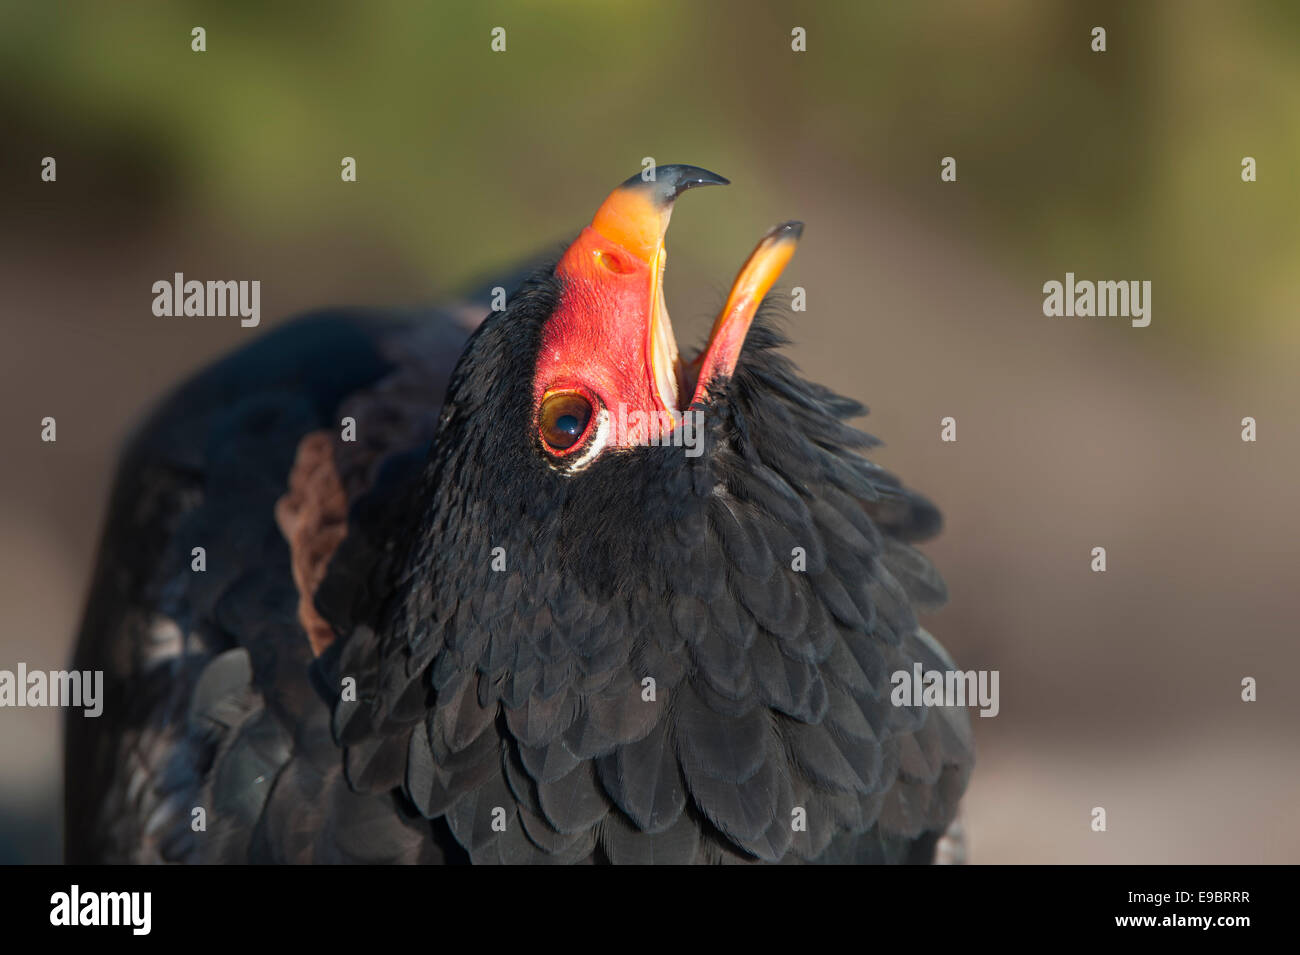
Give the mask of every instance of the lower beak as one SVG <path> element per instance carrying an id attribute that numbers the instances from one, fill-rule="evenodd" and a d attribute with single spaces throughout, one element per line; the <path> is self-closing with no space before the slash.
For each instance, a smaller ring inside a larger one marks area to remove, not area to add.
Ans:
<path id="1" fill-rule="evenodd" d="M 664 241 L 674 202 L 682 192 L 695 186 L 729 183 L 722 177 L 692 165 L 657 166 L 654 180 L 644 181 L 640 175 L 632 177 L 606 199 L 591 222 L 591 230 L 636 258 L 648 284 L 645 293 L 645 351 L 649 383 L 661 409 L 673 415 L 705 398 L 714 381 L 732 375 L 757 309 L 790 260 L 802 231 L 802 223 L 784 222 L 765 234 L 740 270 L 702 352 L 687 365 L 681 361 L 663 295 L 663 278 L 667 257 Z M 626 271 L 616 259 L 601 263 L 612 272 Z"/>
<path id="2" fill-rule="evenodd" d="M 691 405 L 707 397 L 708 389 L 716 379 L 727 378 L 733 373 L 749 329 L 760 305 L 792 257 L 803 229 L 802 222 L 790 221 L 775 226 L 765 234 L 738 273 L 723 308 L 715 320 L 706 346 L 686 370 L 692 386 Z"/>

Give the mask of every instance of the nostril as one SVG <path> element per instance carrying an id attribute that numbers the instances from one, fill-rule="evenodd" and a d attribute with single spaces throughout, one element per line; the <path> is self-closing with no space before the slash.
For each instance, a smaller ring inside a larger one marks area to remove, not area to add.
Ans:
<path id="1" fill-rule="evenodd" d="M 632 266 L 616 253 L 598 249 L 595 253 L 598 263 L 606 270 L 616 274 L 626 274 L 634 270 Z"/>

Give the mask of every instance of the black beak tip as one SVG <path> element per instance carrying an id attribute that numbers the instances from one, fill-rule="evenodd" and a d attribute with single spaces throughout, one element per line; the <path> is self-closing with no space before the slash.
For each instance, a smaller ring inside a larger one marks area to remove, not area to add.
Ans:
<path id="1" fill-rule="evenodd" d="M 727 185 L 730 181 L 724 177 L 700 167 L 684 164 L 668 164 L 654 167 L 631 177 L 623 183 L 623 188 L 639 187 L 652 189 L 656 203 L 662 206 L 670 204 L 683 192 L 694 187 L 706 185 Z M 645 178 L 653 174 L 653 179 Z"/>
<path id="2" fill-rule="evenodd" d="M 779 240 L 784 239 L 789 239 L 798 240 L 802 236 L 804 228 L 804 222 L 793 220 L 781 223 L 771 229 L 768 234 L 771 238 Z"/>

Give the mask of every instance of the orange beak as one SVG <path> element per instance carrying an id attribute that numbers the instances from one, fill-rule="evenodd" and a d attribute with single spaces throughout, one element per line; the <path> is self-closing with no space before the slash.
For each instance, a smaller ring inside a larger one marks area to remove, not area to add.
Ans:
<path id="1" fill-rule="evenodd" d="M 768 232 L 742 267 L 702 353 L 687 365 L 681 362 L 663 294 L 663 276 L 667 258 L 664 241 L 675 199 L 684 191 L 699 185 L 728 184 L 725 178 L 691 165 L 658 166 L 653 181 L 634 175 L 605 199 L 592 221 L 561 259 L 556 272 L 589 315 L 588 326 L 604 349 L 619 349 L 627 361 L 641 366 L 626 372 L 644 376 L 635 390 L 646 393 L 658 411 L 669 413 L 675 421 L 678 413 L 704 397 L 712 380 L 732 374 L 756 310 L 791 258 L 803 227 L 798 223 L 783 223 Z"/>
<path id="2" fill-rule="evenodd" d="M 803 223 L 792 221 L 775 226 L 765 234 L 742 267 L 734 282 L 724 306 L 714 323 L 706 347 L 691 364 L 690 369 L 696 382 L 692 403 L 703 398 L 710 383 L 717 377 L 729 377 L 733 372 L 749 328 L 764 297 L 776 282 L 793 255 L 803 229 Z"/>

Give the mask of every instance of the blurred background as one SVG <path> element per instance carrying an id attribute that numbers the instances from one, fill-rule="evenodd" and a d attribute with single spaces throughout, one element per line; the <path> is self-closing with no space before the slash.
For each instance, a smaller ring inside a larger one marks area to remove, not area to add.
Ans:
<path id="1" fill-rule="evenodd" d="M 980 754 L 965 808 L 973 862 L 1294 862 L 1300 859 L 1300 697 L 1287 682 L 1297 670 L 1300 233 L 1300 4 L 1277 2 L 1067 2 L 657 3 L 26 3 L 3 0 L 0 4 L 0 420 L 5 436 L 0 482 L 0 668 L 67 666 L 118 449 L 132 425 L 164 389 L 218 355 L 311 306 L 431 302 L 569 238 L 643 158 L 699 164 L 732 178 L 733 186 L 691 197 L 673 221 L 667 297 L 683 345 L 701 341 L 736 269 L 762 231 L 779 219 L 804 219 L 806 236 L 784 282 L 806 288 L 808 308 L 789 323 L 805 373 L 871 405 L 865 426 L 887 443 L 876 457 L 942 506 L 946 533 L 926 548 L 950 582 L 951 605 L 925 620 L 962 667 L 1000 670 L 1001 714 L 974 720 Z M 0 710 L 0 861 L 56 861 L 60 854 L 60 713 L 53 709 Z M 151 284 L 178 271 L 199 279 L 260 279 L 262 328 L 242 329 L 236 319 L 156 319 Z M 1152 281 L 1152 325 L 1102 318 L 1044 318 L 1042 287 L 1072 270 L 1079 278 Z M 57 417 L 58 443 L 40 443 L 40 419 Z M 1090 572 L 1092 547 L 1107 547 L 1108 572 Z M 1258 419 L 1258 443 L 1240 441 L 1242 417 Z M 957 158 L 958 182 L 939 181 L 943 156 Z M 957 418 L 957 443 L 939 441 L 942 417 Z M 1239 699 L 1244 676 L 1259 680 L 1258 703 Z M 1108 832 L 1089 830 L 1093 806 L 1107 808 Z M 340 181 L 342 157 L 356 157 L 358 182 Z M 1256 157 L 1258 182 L 1241 182 L 1242 157 Z M 1092 27 L 1107 28 L 1107 52 L 1090 51 Z M 57 183 L 39 179 L 44 156 L 57 158 Z M 807 29 L 807 52 L 791 52 L 793 27 Z M 191 52 L 193 27 L 205 27 L 207 52 Z M 506 28 L 506 52 L 492 52 L 490 31 Z"/>

